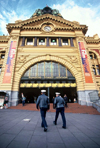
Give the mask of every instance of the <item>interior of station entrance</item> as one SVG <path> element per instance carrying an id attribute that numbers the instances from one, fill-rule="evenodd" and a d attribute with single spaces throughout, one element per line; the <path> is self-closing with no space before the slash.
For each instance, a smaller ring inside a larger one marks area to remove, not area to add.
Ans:
<path id="1" fill-rule="evenodd" d="M 78 99 L 77 98 L 76 87 L 71 87 L 67 88 L 63 87 L 59 88 L 55 88 L 49 87 L 51 88 L 20 88 L 20 90 L 19 94 L 23 93 L 26 98 L 26 103 L 36 103 L 36 101 L 39 95 L 41 95 L 41 89 L 45 89 L 46 90 L 46 94 L 49 98 L 51 104 L 52 102 L 53 97 L 57 96 L 55 94 L 55 92 L 60 92 L 61 97 L 64 97 L 65 93 L 66 94 L 68 98 L 68 102 L 71 103 L 72 103 L 74 102 L 74 98 Z M 20 97 L 21 99 L 21 96 Z"/>
<path id="2" fill-rule="evenodd" d="M 26 98 L 26 102 L 33 103 L 35 103 L 37 98 L 41 93 L 41 89 L 45 89 L 46 91 L 46 95 L 49 97 L 50 101 L 51 102 L 52 102 L 52 98 L 55 97 L 55 92 L 60 92 L 62 97 L 63 97 L 65 93 L 68 97 L 68 102 L 73 102 L 74 98 L 76 98 L 77 100 L 76 82 L 75 78 L 71 72 L 63 65 L 62 65 L 59 63 L 51 61 L 41 61 L 43 62 L 39 62 L 33 65 L 26 70 L 21 79 L 19 89 L 19 98 L 21 98 L 21 93 L 23 93 L 24 94 Z M 49 88 L 48 86 L 47 88 L 47 84 L 50 84 Z M 54 87 L 55 83 L 57 86 L 58 87 Z M 70 86 L 66 87 L 67 83 Z M 74 87 L 71 85 L 75 84 L 75 86 Z M 28 85 L 32 85 L 33 86 L 28 86 Z M 37 87 L 34 85 L 38 85 Z M 42 85 L 42 87 L 39 86 Z M 60 86 L 63 85 L 62 87 Z"/>

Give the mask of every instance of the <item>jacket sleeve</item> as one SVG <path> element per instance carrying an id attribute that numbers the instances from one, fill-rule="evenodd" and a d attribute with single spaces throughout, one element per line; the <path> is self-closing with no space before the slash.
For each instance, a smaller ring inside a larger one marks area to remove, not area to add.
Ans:
<path id="1" fill-rule="evenodd" d="M 40 101 L 40 96 L 39 96 L 36 103 L 36 108 L 38 109 Z"/>

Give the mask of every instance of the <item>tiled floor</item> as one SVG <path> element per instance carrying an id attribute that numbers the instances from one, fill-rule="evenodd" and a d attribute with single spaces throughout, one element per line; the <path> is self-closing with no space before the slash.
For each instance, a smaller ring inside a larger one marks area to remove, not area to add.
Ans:
<path id="1" fill-rule="evenodd" d="M 15 109 L 4 109 L 0 110 L 0 148 L 100 148 L 100 115 L 81 114 L 79 113 L 65 113 L 67 125 L 67 129 L 62 129 L 62 120 L 60 114 L 58 119 L 57 126 L 53 125 L 53 121 L 55 117 L 55 113 L 53 112 L 47 112 L 46 118 L 48 126 L 48 131 L 44 132 L 43 128 L 39 125 L 41 125 L 41 119 L 40 112 L 38 111 L 21 110 Z M 22 119 L 30 119 L 30 121 L 25 121 Z"/>

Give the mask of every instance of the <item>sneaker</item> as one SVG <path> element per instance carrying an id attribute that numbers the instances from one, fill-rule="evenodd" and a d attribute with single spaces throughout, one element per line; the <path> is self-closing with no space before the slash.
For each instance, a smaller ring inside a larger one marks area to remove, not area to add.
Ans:
<path id="1" fill-rule="evenodd" d="M 57 124 L 54 120 L 53 123 L 54 125 L 58 125 Z"/>

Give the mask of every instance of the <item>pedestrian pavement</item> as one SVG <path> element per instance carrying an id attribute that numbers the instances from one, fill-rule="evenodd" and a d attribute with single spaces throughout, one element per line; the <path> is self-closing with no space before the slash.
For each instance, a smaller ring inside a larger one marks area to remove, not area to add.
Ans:
<path id="1" fill-rule="evenodd" d="M 48 126 L 48 131 L 44 133 L 44 129 L 40 126 L 41 124 L 41 119 L 40 112 L 38 111 L 21 110 L 13 109 L 4 109 L 0 110 L 0 148 L 100 148 L 100 115 L 94 115 L 78 113 L 65 113 L 67 125 L 67 129 L 63 129 L 62 126 L 62 120 L 60 114 L 58 120 L 57 125 L 53 125 L 55 114 L 54 112 L 47 112 L 47 116 L 46 118 Z M 28 120 L 23 121 L 25 120 L 24 119 L 30 119 Z"/>

